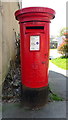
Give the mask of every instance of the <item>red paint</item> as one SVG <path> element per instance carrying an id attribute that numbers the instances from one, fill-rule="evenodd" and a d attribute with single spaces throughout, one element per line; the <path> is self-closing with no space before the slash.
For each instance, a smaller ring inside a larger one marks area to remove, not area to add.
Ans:
<path id="1" fill-rule="evenodd" d="M 55 16 L 55 11 L 49 8 L 39 7 L 31 7 L 27 8 L 21 9 L 15 12 L 16 19 L 19 21 L 20 25 L 20 34 L 21 38 L 20 43 L 20 47 L 21 63 L 21 70 L 22 80 L 22 84 L 26 86 L 26 87 L 35 88 L 45 87 L 48 86 L 48 71 L 49 55 L 49 42 L 50 44 L 49 37 L 49 30 L 50 20 L 54 18 Z M 38 50 L 30 51 L 30 36 L 38 36 L 36 35 L 40 36 L 40 50 L 36 51 Z M 35 27 L 36 29 L 32 29 L 33 26 L 33 28 Z"/>

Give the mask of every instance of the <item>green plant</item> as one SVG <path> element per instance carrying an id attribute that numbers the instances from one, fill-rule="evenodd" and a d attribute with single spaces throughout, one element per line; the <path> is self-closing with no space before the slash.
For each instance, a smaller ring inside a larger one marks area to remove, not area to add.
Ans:
<path id="1" fill-rule="evenodd" d="M 49 86 L 48 88 L 49 93 L 49 97 L 53 102 L 53 100 L 58 101 L 62 101 L 63 99 L 56 94 L 52 92 L 51 88 Z"/>
<path id="2" fill-rule="evenodd" d="M 68 42 L 66 42 L 64 41 L 58 48 L 58 52 L 61 54 L 66 56 L 67 58 L 68 56 Z"/>
<path id="3" fill-rule="evenodd" d="M 50 99 L 53 100 L 58 101 L 62 101 L 63 99 L 57 95 L 55 94 L 50 94 Z"/>
<path id="4" fill-rule="evenodd" d="M 15 41 L 16 47 L 16 62 L 19 63 L 20 63 L 20 34 L 17 34 L 16 37 L 16 43 Z"/>

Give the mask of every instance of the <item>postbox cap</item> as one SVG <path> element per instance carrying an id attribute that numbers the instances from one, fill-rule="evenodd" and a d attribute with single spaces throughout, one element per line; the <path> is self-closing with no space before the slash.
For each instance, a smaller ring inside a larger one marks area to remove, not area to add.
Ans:
<path id="1" fill-rule="evenodd" d="M 22 21 L 22 18 L 26 16 L 26 17 L 31 15 L 34 14 L 32 15 L 36 15 L 39 16 L 35 19 L 38 19 L 40 15 L 43 19 L 45 15 L 47 18 L 48 16 L 49 20 L 54 19 L 55 15 L 55 11 L 53 9 L 45 7 L 26 7 L 28 8 L 23 8 L 19 10 L 18 9 L 15 13 L 16 20 L 19 20 L 20 22 L 20 18 Z M 30 13 L 31 13 L 31 14 L 30 15 Z"/>

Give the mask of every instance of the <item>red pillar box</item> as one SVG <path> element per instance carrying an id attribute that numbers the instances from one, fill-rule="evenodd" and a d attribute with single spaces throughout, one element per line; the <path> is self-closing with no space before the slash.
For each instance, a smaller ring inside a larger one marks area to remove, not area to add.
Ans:
<path id="1" fill-rule="evenodd" d="M 21 63 L 21 67 L 22 83 L 23 85 L 29 88 L 38 88 L 47 87 L 48 85 L 48 71 L 49 55 L 50 38 L 49 34 L 50 30 L 49 31 L 50 20 L 54 18 L 55 16 L 55 11 L 53 9 L 42 7 L 29 7 L 27 8 L 21 9 L 15 12 L 16 21 L 17 20 L 18 20 L 20 24 L 20 38 L 21 36 L 20 45 L 20 49 Z"/>

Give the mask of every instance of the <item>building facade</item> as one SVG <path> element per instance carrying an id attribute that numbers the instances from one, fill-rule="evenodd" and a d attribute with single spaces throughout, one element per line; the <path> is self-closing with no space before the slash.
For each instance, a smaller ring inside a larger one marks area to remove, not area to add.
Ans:
<path id="1" fill-rule="evenodd" d="M 14 15 L 15 11 L 19 9 L 20 7 L 20 6 L 19 2 L 0 2 L 0 67 L 1 65 L 0 70 L 0 83 L 1 85 L 4 80 L 10 66 L 10 61 L 15 58 L 15 44 L 16 34 L 20 33 L 19 32 L 19 27 L 17 21 L 16 22 L 15 17 Z"/>

